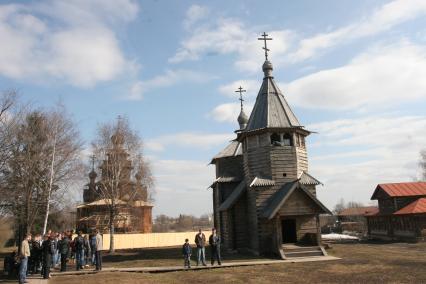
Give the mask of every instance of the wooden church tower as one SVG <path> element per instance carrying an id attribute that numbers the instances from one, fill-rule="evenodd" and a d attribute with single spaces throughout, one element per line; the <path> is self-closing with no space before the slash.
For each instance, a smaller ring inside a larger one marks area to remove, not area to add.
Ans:
<path id="1" fill-rule="evenodd" d="M 212 184 L 213 192 L 214 222 L 224 241 L 224 245 L 227 249 L 248 250 L 258 254 L 276 254 L 283 258 L 311 255 L 324 255 L 325 251 L 321 248 L 321 238 L 318 214 L 331 213 L 316 197 L 316 186 L 322 184 L 308 173 L 308 160 L 305 140 L 310 133 L 300 124 L 274 80 L 272 63 L 268 59 L 266 40 L 268 35 L 264 33 L 261 39 L 265 41 L 265 61 L 262 67 L 264 76 L 253 110 L 249 118 L 244 113 L 241 94 L 244 90 L 240 87 L 241 112 L 238 118 L 240 129 L 236 131 L 237 137 L 210 162 L 216 166 L 216 181 Z"/>

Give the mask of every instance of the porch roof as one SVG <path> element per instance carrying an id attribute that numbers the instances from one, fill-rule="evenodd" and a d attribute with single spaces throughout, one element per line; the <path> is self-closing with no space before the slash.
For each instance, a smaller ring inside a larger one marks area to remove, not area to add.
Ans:
<path id="1" fill-rule="evenodd" d="M 398 215 L 415 214 L 425 214 L 426 212 L 426 198 L 421 198 L 411 203 L 405 207 L 395 212 L 394 215 Z"/>
<path id="2" fill-rule="evenodd" d="M 319 201 L 319 200 L 306 189 L 303 186 L 298 180 L 286 183 L 276 192 L 268 199 L 267 204 L 264 208 L 262 213 L 262 217 L 272 219 L 294 191 L 297 189 L 301 190 L 323 211 L 319 213 L 333 214 Z"/>
<path id="3" fill-rule="evenodd" d="M 219 210 L 219 211 L 223 211 L 227 210 L 233 206 L 240 197 L 245 190 L 246 189 L 246 185 L 245 181 L 241 181 L 233 191 L 229 197 L 220 205 Z"/>

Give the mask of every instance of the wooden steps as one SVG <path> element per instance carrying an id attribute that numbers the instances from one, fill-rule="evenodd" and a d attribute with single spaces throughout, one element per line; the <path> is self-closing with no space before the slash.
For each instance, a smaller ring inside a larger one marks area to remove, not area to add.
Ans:
<path id="1" fill-rule="evenodd" d="M 291 259 L 301 257 L 314 257 L 327 256 L 327 254 L 324 249 L 320 246 L 307 246 L 287 245 L 283 245 L 281 254 L 283 259 Z"/>

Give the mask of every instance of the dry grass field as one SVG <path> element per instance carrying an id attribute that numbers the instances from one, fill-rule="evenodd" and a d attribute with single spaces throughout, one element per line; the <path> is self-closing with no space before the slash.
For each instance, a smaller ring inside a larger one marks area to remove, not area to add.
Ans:
<path id="1" fill-rule="evenodd" d="M 186 271 L 154 274 L 146 273 L 104 273 L 79 276 L 58 276 L 51 279 L 51 283 L 191 283 L 275 283 L 279 282 L 292 283 L 426 283 L 426 243 L 415 244 L 397 243 L 389 244 L 336 244 L 328 251 L 330 255 L 341 257 L 342 260 L 322 262 L 278 264 L 247 267 L 228 268 L 196 271 Z M 164 250 L 150 250 L 138 252 L 130 252 L 105 257 L 105 265 L 115 267 L 177 265 L 181 263 L 178 249 L 166 249 Z M 224 261 L 231 257 L 234 261 L 239 258 L 226 255 Z M 247 259 L 245 256 L 239 259 Z"/>

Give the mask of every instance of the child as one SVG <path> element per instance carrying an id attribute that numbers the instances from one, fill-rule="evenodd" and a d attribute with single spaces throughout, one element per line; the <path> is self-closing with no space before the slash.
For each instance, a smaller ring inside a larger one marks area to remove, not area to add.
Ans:
<path id="1" fill-rule="evenodd" d="M 190 244 L 188 239 L 185 239 L 185 242 L 182 249 L 184 258 L 184 268 L 186 267 L 191 268 L 190 258 L 192 253 L 192 248 Z"/>

